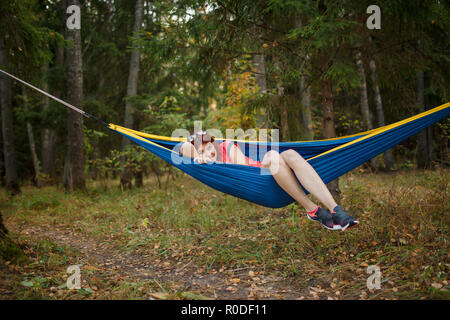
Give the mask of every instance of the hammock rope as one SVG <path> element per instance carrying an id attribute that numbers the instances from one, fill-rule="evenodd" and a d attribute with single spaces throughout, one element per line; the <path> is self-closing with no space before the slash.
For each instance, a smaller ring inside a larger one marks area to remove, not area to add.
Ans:
<path id="1" fill-rule="evenodd" d="M 58 97 L 52 95 L 41 89 L 36 87 L 29 83 L 1 69 L 0 68 L 0 72 L 29 87 L 45 95 L 71 109 L 74 111 L 79 113 L 86 117 L 99 122 L 107 126 L 107 123 L 104 121 L 91 114 L 90 114 L 79 108 L 78 108 L 67 102 L 58 98 Z"/>
<path id="2" fill-rule="evenodd" d="M 371 130 L 351 135 L 331 139 L 307 141 L 279 142 L 275 143 L 258 141 L 231 140 L 238 143 L 245 154 L 254 160 L 262 160 L 266 152 L 273 149 L 282 152 L 292 148 L 308 161 L 325 183 L 330 182 L 397 144 L 450 115 L 450 102 L 442 105 L 395 123 Z M 1 72 L 53 99 L 89 118 L 104 124 L 108 129 L 124 136 L 201 182 L 217 190 L 267 207 L 276 208 L 285 206 L 295 201 L 276 183 L 268 169 L 235 164 L 216 162 L 209 162 L 205 164 L 199 164 L 173 150 L 178 145 L 186 140 L 186 138 L 169 137 L 151 134 L 134 130 L 110 123 L 108 124 L 102 120 L 0 69 Z M 302 187 L 307 194 L 309 192 Z"/>

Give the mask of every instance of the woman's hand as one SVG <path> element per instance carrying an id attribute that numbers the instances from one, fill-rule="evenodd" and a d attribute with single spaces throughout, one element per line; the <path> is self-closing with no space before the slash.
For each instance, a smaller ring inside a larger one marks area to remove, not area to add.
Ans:
<path id="1" fill-rule="evenodd" d="M 196 161 L 201 164 L 207 163 L 208 159 L 209 161 L 211 160 L 203 155 L 199 155 L 195 157 L 194 156 L 194 161 Z"/>
<path id="2" fill-rule="evenodd" d="M 211 158 L 204 155 L 199 155 L 195 157 L 194 156 L 194 161 L 196 161 L 201 164 L 207 163 L 208 161 L 212 162 L 216 161 L 215 160 Z"/>

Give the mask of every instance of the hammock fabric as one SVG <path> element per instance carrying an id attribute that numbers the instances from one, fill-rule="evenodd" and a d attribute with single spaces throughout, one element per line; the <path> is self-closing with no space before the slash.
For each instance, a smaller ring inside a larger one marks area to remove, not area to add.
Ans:
<path id="1" fill-rule="evenodd" d="M 395 145 L 446 117 L 450 114 L 450 102 L 438 107 L 390 125 L 353 135 L 332 139 L 313 141 L 283 142 L 274 144 L 265 142 L 232 140 L 238 143 L 246 155 L 254 160 L 261 160 L 266 152 L 274 148 L 279 152 L 291 149 L 295 150 L 309 162 L 326 184 Z M 56 97 L 1 69 L 0 73 L 8 76 L 25 85 L 30 87 L 88 118 L 95 120 L 105 125 L 111 130 L 121 134 L 198 180 L 213 188 L 225 193 L 268 207 L 277 208 L 285 206 L 295 201 L 276 182 L 268 169 L 254 167 L 243 165 L 214 162 L 206 164 L 200 164 L 182 156 L 172 149 L 181 142 L 185 142 L 187 138 L 174 138 L 150 134 L 107 123 L 91 114 Z"/>
<path id="2" fill-rule="evenodd" d="M 329 182 L 357 167 L 370 159 L 446 117 L 450 114 L 450 102 L 440 106 L 396 123 L 354 135 L 325 140 L 271 143 L 266 142 L 233 140 L 238 143 L 246 155 L 255 160 L 261 160 L 266 152 L 278 146 L 279 153 L 289 149 L 294 149 L 310 163 L 325 183 Z M 212 162 L 205 164 L 200 164 L 180 155 L 172 149 L 186 138 L 174 138 L 144 133 L 109 123 L 108 128 L 123 135 L 196 179 L 213 188 L 220 191 L 267 207 L 276 208 L 285 206 L 295 201 L 276 182 L 268 169 L 254 167 L 243 165 Z"/>

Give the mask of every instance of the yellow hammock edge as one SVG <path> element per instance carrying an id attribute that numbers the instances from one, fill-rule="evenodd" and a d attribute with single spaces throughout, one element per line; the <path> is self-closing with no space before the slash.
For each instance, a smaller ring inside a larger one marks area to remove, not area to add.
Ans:
<path id="1" fill-rule="evenodd" d="M 308 161 L 319 157 L 348 146 L 359 142 L 381 133 L 389 130 L 393 128 L 415 120 L 446 108 L 450 106 L 450 101 L 442 105 L 426 111 L 419 114 L 392 124 L 381 127 L 360 133 L 328 139 L 318 140 L 313 141 L 326 141 L 364 135 L 363 137 L 354 140 L 329 150 L 323 153 L 308 159 Z M 137 139 L 141 140 L 172 152 L 175 151 L 143 138 L 155 139 L 164 141 L 181 142 L 186 141 L 186 138 L 179 138 L 155 135 L 141 132 L 110 123 L 108 128 L 124 133 Z M 261 142 L 259 141 L 234 140 L 234 141 L 251 142 Z M 293 142 L 309 142 L 307 141 L 290 141 Z M 226 140 L 224 139 L 216 139 L 219 140 Z"/>
<path id="2" fill-rule="evenodd" d="M 174 137 L 162 136 L 138 131 L 117 125 L 110 123 L 109 127 L 115 130 L 119 128 L 128 132 L 134 133 L 134 134 L 145 138 L 159 140 L 164 141 L 179 142 L 183 142 L 188 139 L 181 137 Z M 314 141 L 327 141 L 358 136 L 370 133 L 379 130 L 380 128 L 375 129 L 350 135 L 326 139 L 318 140 L 311 140 Z M 264 142 L 268 141 L 250 140 L 246 140 L 232 139 L 233 141 L 242 142 L 253 142 L 257 143 Z M 312 142 L 310 141 L 288 141 L 291 142 Z M 216 140 L 228 140 L 226 139 L 222 139 L 216 138 Z"/>
<path id="3" fill-rule="evenodd" d="M 392 124 L 388 125 L 375 129 L 372 133 L 365 135 L 362 137 L 329 150 L 316 156 L 310 158 L 307 160 L 311 160 L 327 154 L 346 147 L 364 140 L 391 129 L 407 123 L 441 110 L 442 110 L 450 106 L 450 102 L 447 103 L 419 114 L 414 116 L 397 122 Z"/>

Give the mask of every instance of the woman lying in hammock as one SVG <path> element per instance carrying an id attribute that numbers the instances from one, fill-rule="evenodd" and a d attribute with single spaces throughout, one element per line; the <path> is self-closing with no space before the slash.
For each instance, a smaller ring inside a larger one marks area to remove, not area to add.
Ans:
<path id="1" fill-rule="evenodd" d="M 188 142 L 183 143 L 180 149 L 180 153 L 185 156 L 190 157 L 200 163 L 205 163 L 208 161 L 220 161 L 226 163 L 240 164 L 258 167 L 268 168 L 274 178 L 281 188 L 306 209 L 308 218 L 320 223 L 328 229 L 333 230 L 345 230 L 359 224 L 357 220 L 347 214 L 335 201 L 326 186 L 313 168 L 302 156 L 292 149 L 279 153 L 273 150 L 268 151 L 261 162 L 253 160 L 245 156 L 237 144 L 227 140 L 219 143 L 205 131 L 199 131 L 188 138 Z M 298 182 L 296 177 L 309 192 L 329 209 L 329 211 L 315 204 L 308 198 Z"/>

